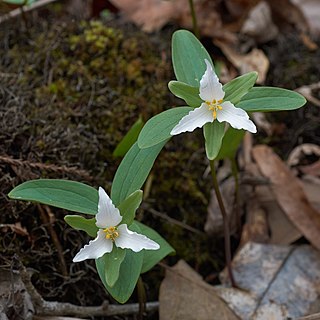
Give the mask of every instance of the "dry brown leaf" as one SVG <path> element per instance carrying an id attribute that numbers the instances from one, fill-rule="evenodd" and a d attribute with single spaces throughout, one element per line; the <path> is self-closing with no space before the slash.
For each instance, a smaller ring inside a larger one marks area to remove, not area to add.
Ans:
<path id="1" fill-rule="evenodd" d="M 248 201 L 246 206 L 247 210 L 246 218 L 246 222 L 242 230 L 241 239 L 239 247 L 245 246 L 244 245 L 249 242 L 264 243 L 268 243 L 270 240 L 268 223 L 266 211 L 261 207 L 259 202 L 256 197 L 251 197 Z"/>
<path id="2" fill-rule="evenodd" d="M 270 147 L 261 145 L 253 148 L 253 156 L 262 174 L 270 180 L 271 184 L 271 188 L 276 198 L 279 205 L 291 221 L 314 246 L 318 249 L 320 249 L 320 213 L 311 205 L 306 196 L 299 180 L 299 179 L 294 176 L 289 169 L 273 151 Z"/>
<path id="3" fill-rule="evenodd" d="M 320 91 L 320 82 L 300 87 L 295 90 L 296 91 L 303 95 L 307 100 L 316 106 L 320 107 L 320 100 L 315 97 L 313 93 L 313 91 Z"/>
<path id="4" fill-rule="evenodd" d="M 137 1 L 127 0 L 110 0 L 113 4 L 122 11 L 127 18 L 142 28 L 144 31 L 149 32 L 156 31 L 160 29 L 169 22 L 175 22 L 183 28 L 192 29 L 192 19 L 189 6 L 187 0 L 174 0 L 170 1 L 160 0 L 141 0 Z M 220 15 L 217 11 L 217 3 L 214 1 L 209 1 L 195 0 L 194 2 L 195 10 L 197 15 L 198 27 L 202 36 L 215 37 L 234 42 L 237 36 L 230 32 L 223 27 Z"/>
<path id="5" fill-rule="evenodd" d="M 309 165 L 301 166 L 298 167 L 300 171 L 301 171 L 305 174 L 307 174 L 320 177 L 320 160 L 317 161 Z"/>
<path id="6" fill-rule="evenodd" d="M 269 245 L 252 243 L 248 243 L 237 253 L 232 263 L 235 279 L 239 289 L 216 288 L 218 294 L 227 302 L 229 306 L 241 319 L 248 320 L 267 320 L 271 319 L 282 320 L 304 316 L 311 312 L 320 312 L 319 308 L 320 288 L 319 284 L 320 272 L 320 253 L 309 245 L 296 247 Z M 223 275 L 227 276 L 224 271 Z"/>
<path id="7" fill-rule="evenodd" d="M 251 10 L 241 29 L 241 33 L 242 33 L 254 39 L 259 43 L 263 43 L 267 42 L 276 38 L 279 32 L 278 28 L 274 23 L 272 19 L 271 10 L 267 2 L 261 1 L 253 8 Z"/>
<path id="8" fill-rule="evenodd" d="M 215 40 L 214 43 L 221 49 L 228 59 L 234 66 L 238 68 L 240 74 L 244 74 L 248 72 L 254 71 L 258 71 L 258 78 L 257 83 L 260 84 L 264 83 L 269 67 L 269 61 L 268 59 L 262 50 L 254 48 L 252 51 L 246 54 L 240 54 L 234 49 L 225 41 Z"/>
<path id="9" fill-rule="evenodd" d="M 18 222 L 14 224 L 0 224 L 0 228 L 5 230 L 9 228 L 10 229 L 14 232 L 18 234 L 24 236 L 28 236 L 29 238 L 29 234 L 26 228 L 22 227 L 21 223 L 19 222 Z"/>
<path id="10" fill-rule="evenodd" d="M 214 288 L 202 280 L 201 276 L 198 274 L 181 259 L 175 266 L 166 270 L 166 275 L 160 287 L 160 295 L 159 299 L 160 303 L 159 312 L 160 316 L 160 320 L 209 320 L 235 320 L 239 319 L 229 308 L 225 302 L 217 295 Z"/>
<path id="11" fill-rule="evenodd" d="M 315 155 L 320 158 L 320 146 L 319 146 L 315 144 L 306 143 L 297 146 L 291 151 L 288 157 L 287 163 L 289 166 L 293 166 L 298 165 L 303 157 L 307 155 Z"/>
<path id="12" fill-rule="evenodd" d="M 316 36 L 319 36 L 320 32 L 320 4 L 319 0 L 291 0 L 303 13 L 309 26 L 310 30 L 311 33 Z"/>
<path id="13" fill-rule="evenodd" d="M 258 128 L 264 130 L 267 134 L 268 136 L 272 136 L 274 129 L 273 131 L 273 126 L 268 120 L 265 113 L 261 112 L 256 112 L 251 115 L 254 122 Z"/>

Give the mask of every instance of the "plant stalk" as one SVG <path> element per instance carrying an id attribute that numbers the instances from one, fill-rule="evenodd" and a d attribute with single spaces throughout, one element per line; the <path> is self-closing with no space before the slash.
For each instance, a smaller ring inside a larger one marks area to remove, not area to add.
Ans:
<path id="1" fill-rule="evenodd" d="M 237 230 L 239 235 L 241 235 L 241 220 L 239 204 L 239 176 L 237 163 L 235 158 L 234 156 L 231 160 L 232 175 L 234 176 L 235 182 L 235 206 L 236 216 Z"/>
<path id="2" fill-rule="evenodd" d="M 198 30 L 197 20 L 195 12 L 193 0 L 189 0 L 189 5 L 192 18 L 193 28 L 194 33 L 197 38 L 199 39 L 199 28 Z"/>
<path id="3" fill-rule="evenodd" d="M 231 249 L 230 238 L 229 221 L 223 202 L 218 182 L 217 178 L 214 164 L 214 160 L 210 160 L 211 175 L 212 175 L 213 180 L 213 184 L 216 195 L 220 209 L 223 218 L 224 234 L 225 256 L 227 269 L 230 281 L 232 286 L 236 288 L 236 284 L 233 275 L 231 264 Z"/>

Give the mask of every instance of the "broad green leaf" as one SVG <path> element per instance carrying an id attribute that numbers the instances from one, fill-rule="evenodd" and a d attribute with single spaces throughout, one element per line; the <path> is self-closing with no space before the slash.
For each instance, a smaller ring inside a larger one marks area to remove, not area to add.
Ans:
<path id="1" fill-rule="evenodd" d="M 190 106 L 195 108 L 200 106 L 202 102 L 203 102 L 199 96 L 199 89 L 198 87 L 194 87 L 182 82 L 176 81 L 170 81 L 168 85 L 170 91 L 177 97 L 182 99 Z"/>
<path id="2" fill-rule="evenodd" d="M 205 144 L 207 159 L 212 160 L 216 158 L 220 150 L 224 134 L 225 124 L 224 122 L 221 123 L 216 120 L 211 123 L 208 123 L 204 125 L 204 130 Z"/>
<path id="3" fill-rule="evenodd" d="M 306 99 L 298 93 L 290 90 L 280 88 L 268 87 L 254 87 L 245 95 L 237 105 L 237 107 L 241 108 L 249 112 L 255 112 L 259 111 L 263 112 L 272 111 L 276 111 L 293 110 L 302 107 L 306 103 Z"/>
<path id="4" fill-rule="evenodd" d="M 128 151 L 131 147 L 136 141 L 142 128 L 144 124 L 144 123 L 140 117 L 139 118 L 133 125 L 124 137 L 117 146 L 113 153 L 113 156 L 118 157 L 123 157 Z"/>
<path id="5" fill-rule="evenodd" d="M 56 179 L 40 179 L 38 180 L 33 180 L 25 182 L 15 188 L 9 193 L 9 197 L 13 199 L 32 201 L 54 206 L 68 210 L 83 213 L 95 215 L 97 213 L 98 199 L 98 191 L 95 189 L 85 184 L 73 181 Z"/>
<path id="6" fill-rule="evenodd" d="M 217 160 L 236 157 L 235 156 L 238 148 L 245 134 L 245 130 L 240 130 L 229 127 L 229 128 L 226 132 L 222 140 L 222 144 L 219 153 L 215 159 Z"/>
<path id="7" fill-rule="evenodd" d="M 113 246 L 113 249 L 111 253 L 108 253 L 97 260 L 102 259 L 104 260 L 105 270 L 104 268 L 105 274 L 105 280 L 107 284 L 109 287 L 113 287 L 119 277 L 121 264 L 125 258 L 127 250 L 126 249 L 122 249 L 115 246 Z"/>
<path id="8" fill-rule="evenodd" d="M 121 264 L 117 281 L 116 281 L 112 287 L 107 284 L 106 277 L 106 273 L 109 267 L 104 259 L 96 259 L 96 265 L 99 276 L 104 285 L 106 289 L 113 298 L 120 303 L 125 303 L 130 297 L 135 287 L 141 272 L 142 264 L 143 262 L 144 250 L 136 253 L 131 250 L 126 249 L 126 254 L 124 259 Z M 136 232 L 141 233 L 140 229 L 135 224 L 129 227 L 131 230 Z"/>
<path id="9" fill-rule="evenodd" d="M 139 148 L 137 142 L 132 146 L 126 155 L 123 159 L 118 168 L 113 181 L 111 192 L 111 198 L 114 204 L 117 206 L 133 192 L 140 189 L 148 176 L 151 169 L 156 158 L 160 152 L 167 141 L 167 140 L 149 148 L 141 149 Z"/>
<path id="10" fill-rule="evenodd" d="M 123 218 L 122 219 L 121 224 L 124 224 L 131 225 L 132 221 L 134 220 L 136 211 L 140 205 L 142 200 L 143 192 L 140 190 L 138 190 L 134 192 L 128 197 L 123 201 L 122 201 L 118 207 L 119 210 Z"/>
<path id="11" fill-rule="evenodd" d="M 199 87 L 201 78 L 204 73 L 206 69 L 205 59 L 207 59 L 213 67 L 213 64 L 210 56 L 204 47 L 198 39 L 190 32 L 186 30 L 179 30 L 174 33 L 172 39 L 172 60 L 173 64 L 174 72 L 178 81 L 183 82 L 190 85 L 195 87 Z"/>
<path id="12" fill-rule="evenodd" d="M 156 145 L 162 142 L 171 138 L 170 132 L 179 122 L 183 117 L 189 113 L 193 109 L 190 107 L 177 107 L 165 111 L 153 117 L 146 123 L 141 132 L 138 139 L 138 147 L 142 149 L 148 148 Z"/>
<path id="13" fill-rule="evenodd" d="M 134 224 L 137 225 L 140 229 L 142 234 L 146 235 L 149 238 L 153 240 L 159 244 L 160 245 L 160 249 L 156 250 L 144 250 L 144 254 L 143 263 L 141 271 L 141 273 L 144 273 L 148 271 L 152 268 L 160 261 L 165 257 L 170 254 L 175 253 L 175 251 L 173 247 L 154 230 L 138 221 L 134 221 Z"/>
<path id="14" fill-rule="evenodd" d="M 95 223 L 96 223 L 96 219 L 95 218 L 87 219 L 82 216 L 76 215 L 65 215 L 64 219 L 68 225 L 77 230 L 85 231 L 88 235 L 92 237 L 96 237 L 97 235 L 98 230 L 99 230 Z"/>
<path id="15" fill-rule="evenodd" d="M 223 91 L 224 89 L 225 93 L 224 101 L 229 101 L 233 103 L 233 104 L 237 104 L 241 99 L 254 85 L 256 81 L 258 76 L 258 72 L 252 72 L 245 74 L 238 77 L 232 80 L 223 86 Z"/>
<path id="16" fill-rule="evenodd" d="M 2 0 L 3 2 L 11 4 L 20 5 L 29 5 L 38 0 Z"/>

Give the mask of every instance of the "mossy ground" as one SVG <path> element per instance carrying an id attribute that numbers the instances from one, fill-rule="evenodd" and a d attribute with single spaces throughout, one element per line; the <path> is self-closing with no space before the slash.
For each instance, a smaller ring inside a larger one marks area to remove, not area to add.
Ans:
<path id="1" fill-rule="evenodd" d="M 166 32 L 151 37 L 137 30 L 129 32 L 127 26 L 115 27 L 113 22 L 94 21 L 86 22 L 72 21 L 51 17 L 33 19 L 30 14 L 27 22 L 8 24 L 0 32 L 0 155 L 27 161 L 22 165 L 14 165 L 2 160 L 0 164 L 0 221 L 2 225 L 20 223 L 28 231 L 28 236 L 19 234 L 8 228 L 0 228 L 1 268 L 10 268 L 15 254 L 28 267 L 34 269 L 33 281 L 40 292 L 46 299 L 70 302 L 85 305 L 99 305 L 107 296 L 95 271 L 93 261 L 77 264 L 71 262 L 73 256 L 88 239 L 84 234 L 68 227 L 63 220 L 66 211 L 50 208 L 54 216 L 54 228 L 59 238 L 67 265 L 68 276 L 62 275 L 57 249 L 53 243 L 47 226 L 40 217 L 39 208 L 33 204 L 9 200 L 7 195 L 13 187 L 26 180 L 37 178 L 64 178 L 85 182 L 95 187 L 102 186 L 109 190 L 116 170 L 121 160 L 113 158 L 112 151 L 139 116 L 145 120 L 177 103 L 167 90 L 167 82 L 173 78 L 170 57 L 170 40 Z M 159 231 L 177 250 L 177 257 L 168 257 L 167 262 L 172 263 L 181 257 L 204 275 L 217 272 L 223 267 L 223 242 L 189 230 L 151 212 L 150 208 L 201 231 L 204 225 L 211 186 L 210 176 L 203 176 L 208 164 L 205 159 L 201 130 L 193 134 L 187 134 L 175 137 L 165 146 L 152 171 L 152 182 L 143 209 L 139 209 L 138 218 Z M 282 74 L 276 59 L 271 61 L 272 65 L 268 80 L 269 84 L 291 88 L 310 83 L 320 75 L 313 62 L 305 62 L 303 76 L 311 76 L 292 84 L 292 68 L 298 68 L 300 61 L 289 55 L 282 55 Z M 320 111 L 302 109 L 295 112 L 270 117 L 285 122 L 289 130 L 304 129 L 294 142 L 317 140 L 314 130 L 320 130 L 315 120 Z M 157 267 L 146 276 L 148 300 L 157 299 L 157 292 L 163 272 L 163 268 Z M 289 138 L 274 137 L 270 143 L 277 147 L 285 154 Z M 52 165 L 74 167 L 86 171 L 87 175 L 65 169 L 59 170 L 48 169 Z M 284 44 L 280 41 L 271 46 L 269 54 L 283 50 Z M 34 167 L 27 165 L 36 162 L 46 164 L 48 168 Z M 291 41 L 295 47 L 298 40 L 295 36 Z M 300 57 L 308 56 L 306 52 L 301 52 Z M 283 77 L 278 75 L 287 74 L 287 80 Z M 308 118 L 308 127 L 303 125 Z M 131 300 L 136 301 L 135 294 Z"/>

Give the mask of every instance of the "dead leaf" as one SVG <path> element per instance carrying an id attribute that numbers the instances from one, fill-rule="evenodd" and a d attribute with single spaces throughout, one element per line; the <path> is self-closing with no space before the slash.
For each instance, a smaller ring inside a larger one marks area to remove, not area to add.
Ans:
<path id="1" fill-rule="evenodd" d="M 320 239 L 319 235 L 320 231 L 320 214 L 316 209 L 312 207 L 306 196 L 299 180 L 291 173 L 289 169 L 273 151 L 270 147 L 261 145 L 253 148 L 253 155 L 254 159 L 257 163 L 260 170 L 264 176 L 271 180 L 271 188 L 276 198 L 279 205 L 291 221 L 314 246 L 318 249 L 320 249 Z"/>
<path id="2" fill-rule="evenodd" d="M 290 166 L 294 166 L 299 164 L 302 158 L 306 156 L 307 155 L 315 155 L 320 158 L 320 146 L 319 146 L 315 144 L 306 143 L 297 146 L 291 151 L 288 157 L 287 164 Z"/>
<path id="3" fill-rule="evenodd" d="M 319 36 L 320 32 L 320 18 L 319 20 L 320 12 L 320 2 L 317 0 L 291 0 L 303 13 L 305 17 L 311 32 L 314 36 Z"/>
<path id="4" fill-rule="evenodd" d="M 240 32 L 254 39 L 259 43 L 264 43 L 272 40 L 276 38 L 279 32 L 278 28 L 274 23 L 272 19 L 271 11 L 270 7 L 267 2 L 261 1 L 254 7 L 250 11 L 247 18 L 243 24 Z"/>
<path id="5" fill-rule="evenodd" d="M 258 128 L 264 130 L 269 137 L 272 136 L 273 132 L 273 127 L 271 123 L 268 120 L 265 113 L 261 112 L 256 112 L 251 115 L 254 122 Z"/>
<path id="6" fill-rule="evenodd" d="M 309 165 L 304 166 L 300 166 L 298 167 L 300 171 L 301 171 L 305 174 L 307 174 L 320 177 L 320 160 L 317 161 Z"/>
<path id="7" fill-rule="evenodd" d="M 0 224 L 0 228 L 8 229 L 8 228 L 12 230 L 14 232 L 20 235 L 29 237 L 29 234 L 26 228 L 22 227 L 20 222 L 18 222 L 14 224 Z"/>
<path id="8" fill-rule="evenodd" d="M 243 204 L 246 198 L 248 192 L 248 188 L 244 185 L 239 188 L 239 203 L 238 212 L 236 211 L 235 194 L 235 181 L 233 176 L 230 176 L 220 184 L 220 189 L 225 208 L 229 221 L 230 233 L 233 234 L 237 231 L 238 215 L 240 218 L 243 214 Z M 224 236 L 223 220 L 220 208 L 217 200 L 215 191 L 211 190 L 210 200 L 207 211 L 207 217 L 204 229 L 206 233 L 212 236 Z M 218 173 L 218 178 L 220 175 Z M 220 179 L 217 180 L 221 181 Z"/>
<path id="9" fill-rule="evenodd" d="M 246 222 L 242 230 L 241 239 L 239 247 L 246 245 L 244 244 L 250 242 L 261 243 L 268 243 L 270 240 L 268 226 L 267 214 L 265 210 L 261 207 L 259 202 L 256 197 L 251 197 L 247 202 L 247 207 Z"/>
<path id="10" fill-rule="evenodd" d="M 231 309 L 242 319 L 258 320 L 271 319 L 283 320 L 307 315 L 310 311 L 315 312 L 319 312 L 319 306 L 320 288 L 319 284 L 320 272 L 320 252 L 307 245 L 296 247 L 268 245 L 262 244 L 248 243 L 239 251 L 232 262 L 234 275 L 238 287 L 243 290 L 234 289 L 216 288 L 217 292 L 228 304 Z M 226 275 L 225 270 L 222 276 Z"/>
<path id="11" fill-rule="evenodd" d="M 227 42 L 218 40 L 214 40 L 214 43 L 221 49 L 228 59 L 234 66 L 238 68 L 240 74 L 244 74 L 253 71 L 258 71 L 258 78 L 257 83 L 260 84 L 264 83 L 269 67 L 269 61 L 268 59 L 262 50 L 254 48 L 249 53 L 245 54 L 241 54 L 231 47 Z"/>
<path id="12" fill-rule="evenodd" d="M 2 269 L 0 273 L 0 319 L 7 319 L 3 316 L 6 315 L 11 319 L 32 319 L 33 315 L 35 312 L 34 307 L 32 303 L 31 298 L 24 285 L 21 279 L 19 274 L 6 270 Z"/>
<path id="13" fill-rule="evenodd" d="M 320 91 L 320 82 L 300 87 L 294 90 L 296 91 L 303 95 L 307 100 L 316 106 L 320 107 L 320 100 L 315 97 L 313 93 L 315 91 Z"/>
<path id="14" fill-rule="evenodd" d="M 209 320 L 235 320 L 239 319 L 229 308 L 226 304 L 216 293 L 214 288 L 202 280 L 201 276 L 198 274 L 181 259 L 175 266 L 166 270 L 166 275 L 160 287 L 160 295 L 159 299 L 160 303 L 159 312 L 160 316 L 160 320 Z"/>

